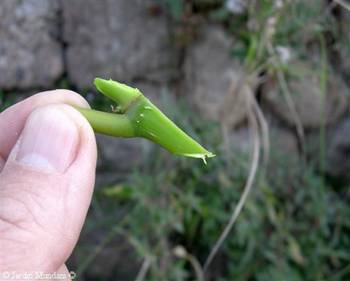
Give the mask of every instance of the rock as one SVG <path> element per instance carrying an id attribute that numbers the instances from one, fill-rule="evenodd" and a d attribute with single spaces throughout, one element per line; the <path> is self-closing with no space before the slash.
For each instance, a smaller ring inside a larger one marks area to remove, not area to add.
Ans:
<path id="1" fill-rule="evenodd" d="M 141 139 L 130 139 L 118 138 L 101 135 L 97 135 L 98 153 L 98 165 L 97 167 L 98 173 L 96 182 L 98 186 L 104 185 L 111 184 L 123 178 L 134 169 L 138 167 L 141 163 L 142 158 L 141 143 Z"/>
<path id="2" fill-rule="evenodd" d="M 297 61 L 289 64 L 290 70 L 294 75 L 288 79 L 288 84 L 291 95 L 295 105 L 298 116 L 302 124 L 306 128 L 318 128 L 322 123 L 322 116 L 324 111 L 324 116 L 326 125 L 335 123 L 347 110 L 349 101 L 348 90 L 341 78 L 333 73 L 328 73 L 328 80 L 325 101 L 325 107 L 323 108 L 321 85 L 318 72 L 313 70 L 311 65 Z M 263 92 L 263 97 L 274 112 L 280 116 L 285 121 L 292 125 L 294 124 L 294 117 L 279 87 L 276 76 L 265 85 Z"/>
<path id="3" fill-rule="evenodd" d="M 241 153 L 245 155 L 249 154 L 252 150 L 253 149 L 252 144 L 252 138 L 250 130 L 246 127 L 243 127 L 233 131 L 232 130 L 229 136 L 229 150 L 234 152 L 235 153 Z"/>
<path id="4" fill-rule="evenodd" d="M 247 107 L 247 98 L 252 91 L 249 81 L 241 71 L 239 64 L 232 59 L 230 55 L 231 40 L 225 33 L 222 28 L 215 26 L 205 26 L 202 30 L 200 39 L 188 49 L 185 65 L 186 83 L 186 88 L 192 104 L 205 119 L 209 120 L 226 122 L 231 128 L 240 123 L 246 117 Z"/>
<path id="5" fill-rule="evenodd" d="M 341 53 L 341 58 L 342 56 L 341 63 L 341 70 L 344 75 L 346 83 L 347 83 L 348 87 L 350 87 L 350 46 L 349 49 L 343 49 Z M 350 41 L 349 41 L 348 45 L 349 47 L 350 45 Z M 350 33 L 349 36 L 350 38 Z"/>
<path id="6" fill-rule="evenodd" d="M 234 14 L 241 14 L 246 10 L 247 6 L 248 6 L 246 1 L 242 0 L 226 0 L 225 4 L 225 8 L 229 11 Z"/>
<path id="7" fill-rule="evenodd" d="M 269 130 L 270 154 L 271 156 L 275 156 L 272 154 L 285 155 L 298 155 L 298 145 L 296 137 L 291 131 L 285 128 L 269 124 L 270 126 Z M 247 127 L 243 127 L 238 129 L 231 132 L 229 136 L 230 146 L 233 151 L 244 154 L 251 154 L 253 147 L 253 135 L 251 130 Z M 260 138 L 261 148 L 263 148 L 263 141 L 261 135 Z"/>
<path id="8" fill-rule="evenodd" d="M 274 151 L 279 151 L 279 154 L 288 155 L 298 155 L 298 145 L 296 135 L 294 134 L 289 130 L 284 128 L 278 127 L 272 127 L 269 132 L 270 136 L 270 153 L 274 153 Z"/>
<path id="9" fill-rule="evenodd" d="M 2 0 L 0 8 L 0 88 L 5 89 L 19 89 L 39 87 L 45 87 L 52 84 L 63 73 L 63 65 L 61 44 L 57 41 L 58 31 L 58 0 L 46 1 L 48 0 L 28 0 L 24 1 Z"/>
<path id="10" fill-rule="evenodd" d="M 282 121 L 269 111 L 261 105 L 260 106 L 263 114 L 268 126 L 268 130 L 270 146 L 270 153 L 272 157 L 275 152 L 280 155 L 286 154 L 289 155 L 298 155 L 299 153 L 297 134 L 296 130 L 293 128 L 289 128 L 285 127 Z"/>
<path id="11" fill-rule="evenodd" d="M 337 127 L 330 135 L 328 143 L 329 143 L 327 150 L 327 172 L 331 175 L 336 177 L 343 178 L 350 181 L 350 175 L 349 170 L 350 172 L 350 116 L 341 123 Z"/>
<path id="12" fill-rule="evenodd" d="M 128 82 L 137 79 L 144 79 L 154 81 L 165 81 L 170 79 L 177 62 L 177 57 L 170 41 L 166 17 L 161 13 L 154 15 L 149 10 L 157 3 L 153 0 L 98 0 L 63 0 L 64 28 L 64 35 L 67 45 L 67 60 L 68 74 L 72 82 L 80 88 L 91 87 L 91 81 L 97 76 Z"/>
<path id="13" fill-rule="evenodd" d="M 350 31 L 349 27 L 350 21 L 350 12 L 345 9 L 341 8 L 341 20 L 342 32 L 340 46 L 340 55 L 341 59 L 339 63 L 340 63 L 340 68 L 346 79 L 346 81 L 349 87 L 350 87 Z"/>

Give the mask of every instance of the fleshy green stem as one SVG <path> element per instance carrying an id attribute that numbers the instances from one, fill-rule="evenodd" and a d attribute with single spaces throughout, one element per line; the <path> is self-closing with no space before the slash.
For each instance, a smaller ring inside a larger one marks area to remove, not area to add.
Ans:
<path id="1" fill-rule="evenodd" d="M 118 137 L 128 137 L 126 138 L 136 137 L 135 131 L 133 127 L 132 123 L 126 115 L 122 114 L 113 114 L 94 110 L 86 109 L 87 108 L 74 107 L 79 111 L 80 111 L 89 122 L 96 133 L 100 133 L 103 134 Z"/>
<path id="2" fill-rule="evenodd" d="M 216 156 L 205 149 L 198 143 L 190 137 L 178 127 L 168 118 L 138 90 L 112 80 L 107 80 L 96 78 L 94 82 L 98 90 L 103 94 L 110 98 L 118 104 L 117 113 L 109 113 L 93 110 L 76 107 L 86 118 L 97 133 L 120 137 L 142 137 L 150 140 L 160 145 L 174 154 L 191 157 L 200 158 L 205 162 L 206 158 Z"/>

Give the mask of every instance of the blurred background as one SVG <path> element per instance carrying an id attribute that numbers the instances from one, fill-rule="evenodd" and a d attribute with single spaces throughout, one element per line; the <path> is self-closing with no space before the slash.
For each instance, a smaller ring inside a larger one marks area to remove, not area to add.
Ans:
<path id="1" fill-rule="evenodd" d="M 58 88 L 75 90 L 85 97 L 93 107 L 102 110 L 110 110 L 111 103 L 96 93 L 91 81 L 97 76 L 121 81 L 138 88 L 192 136 L 217 155 L 204 165 L 201 161 L 174 156 L 146 140 L 134 139 L 128 140 L 97 136 L 99 153 L 95 194 L 80 240 L 67 266 L 78 273 L 77 280 L 121 280 L 190 280 L 247 281 L 350 280 L 350 110 L 349 103 L 350 71 L 350 2 L 344 0 L 46 0 L 0 0 L 0 110 L 39 91 Z M 243 193 L 249 195 L 238 218 L 215 256 L 204 270 L 203 266 L 216 242 L 233 216 Z"/>

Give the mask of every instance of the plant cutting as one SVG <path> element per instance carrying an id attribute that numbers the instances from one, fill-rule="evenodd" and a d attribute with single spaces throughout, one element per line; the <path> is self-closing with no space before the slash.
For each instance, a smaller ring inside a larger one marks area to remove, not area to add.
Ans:
<path id="1" fill-rule="evenodd" d="M 91 125 L 95 132 L 111 136 L 128 138 L 137 137 L 145 138 L 158 144 L 172 153 L 177 155 L 198 158 L 202 159 L 206 164 L 206 158 L 214 157 L 215 155 L 204 148 L 177 126 L 166 116 L 147 98 L 137 89 L 115 81 L 96 78 L 94 83 L 98 91 L 116 103 L 117 107 L 111 112 L 104 112 L 85 108 L 75 107 L 78 111 L 82 113 Z"/>

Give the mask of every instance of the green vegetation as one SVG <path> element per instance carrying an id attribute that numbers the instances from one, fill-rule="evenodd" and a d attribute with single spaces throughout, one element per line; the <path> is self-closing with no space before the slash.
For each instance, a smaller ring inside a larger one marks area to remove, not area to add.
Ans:
<path id="1" fill-rule="evenodd" d="M 7 96 L 8 95 L 4 95 L 6 94 L 0 90 L 0 112 L 1 112 L 11 105 L 12 104 L 14 103 L 12 102 L 11 101 Z"/>
<path id="2" fill-rule="evenodd" d="M 103 248 L 113 247 L 112 238 L 121 235 L 133 250 L 133 262 L 147 269 L 145 280 L 201 280 L 203 273 L 202 267 L 240 199 L 249 171 L 248 156 L 237 151 L 229 154 L 222 148 L 221 134 L 216 124 L 202 124 L 191 115 L 185 119 L 183 110 L 177 117 L 184 127 L 191 130 L 184 122 L 189 119 L 201 141 L 217 151 L 218 157 L 212 159 L 206 166 L 183 159 L 171 158 L 155 147 L 145 158 L 147 162 L 125 181 L 113 186 L 104 187 L 97 191 L 85 232 L 97 229 L 106 233 L 106 238 L 93 249 L 81 242 L 77 252 L 80 275 L 95 262 Z M 305 155 L 287 155 L 271 142 L 270 164 L 266 167 L 260 166 L 252 191 L 237 222 L 206 274 L 206 280 L 230 281 L 235 280 L 263 281 L 334 280 L 350 280 L 350 203 L 347 188 L 328 180 L 324 175 L 325 155 L 325 117 L 322 113 L 319 131 L 319 160 L 317 165 L 304 161 Z M 192 41 L 187 39 L 193 35 L 193 22 L 200 17 L 223 25 L 234 40 L 232 56 L 240 60 L 247 75 L 259 77 L 264 81 L 271 79 L 276 80 L 282 96 L 286 100 L 293 115 L 298 138 L 304 152 L 304 129 L 301 124 L 289 88 L 289 80 L 302 79 L 305 73 L 301 73 L 290 64 L 290 60 L 299 60 L 311 64 L 313 73 L 319 77 L 321 93 L 324 101 L 328 77 L 327 73 L 332 69 L 330 54 L 336 52 L 336 47 L 333 43 L 342 39 L 333 13 L 334 4 L 326 5 L 322 0 L 304 1 L 276 1 L 248 1 L 243 13 L 231 14 L 223 0 L 191 0 L 187 1 L 159 0 L 166 7 L 176 24 L 192 28 L 181 28 L 176 37 L 182 47 Z M 291 52 L 286 59 L 279 51 L 284 48 Z M 127 210 L 119 220 L 115 221 L 115 215 L 122 210 Z M 94 278 L 105 278 L 98 275 Z"/>
<path id="3" fill-rule="evenodd" d="M 149 261 L 150 265 L 146 280 L 194 280 L 197 276 L 192 264 L 184 257 L 189 256 L 203 264 L 211 249 L 227 222 L 242 193 L 248 169 L 246 156 L 237 152 L 233 158 L 224 157 L 222 152 L 205 165 L 184 159 L 175 159 L 155 147 L 147 157 L 148 161 L 143 168 L 137 171 L 125 182 L 103 188 L 97 191 L 85 231 L 98 230 L 109 234 L 104 242 L 94 248 L 81 242 L 78 253 L 81 274 L 98 259 L 100 249 L 113 247 L 110 243 L 111 238 L 120 235 L 135 249 L 132 262 Z M 236 224 L 232 234 L 228 237 L 220 253 L 215 259 L 209 273 L 213 280 L 257 280 L 261 281 L 280 280 L 347 280 L 350 276 L 350 254 L 348 250 L 350 246 L 350 206 L 345 190 L 336 190 L 330 183 L 326 183 L 313 167 L 305 166 L 299 158 L 287 157 L 275 150 L 271 159 L 272 170 L 267 171 L 261 170 L 254 186 L 254 190 Z M 197 123 L 196 130 L 200 132 L 206 131 L 207 135 L 202 141 L 216 148 L 221 139 L 210 138 L 217 133 L 215 127 L 201 126 Z M 115 213 L 125 213 L 116 221 Z M 116 251 L 122 246 L 114 245 Z"/>

